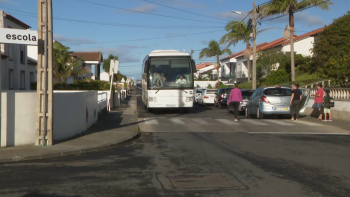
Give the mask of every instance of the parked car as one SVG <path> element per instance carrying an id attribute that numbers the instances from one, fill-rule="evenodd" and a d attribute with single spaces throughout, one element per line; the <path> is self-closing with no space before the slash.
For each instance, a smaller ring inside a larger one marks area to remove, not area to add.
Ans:
<path id="1" fill-rule="evenodd" d="M 230 90 L 231 92 L 232 88 L 220 88 L 217 92 L 215 96 L 214 102 L 214 106 L 220 108 L 220 109 L 227 105 L 227 101 L 229 97 L 230 93 Z"/>
<path id="2" fill-rule="evenodd" d="M 204 89 L 205 90 L 208 88 L 196 88 L 194 91 L 194 99 L 193 99 L 195 104 L 199 103 L 198 102 L 198 99 L 201 95 Z"/>
<path id="3" fill-rule="evenodd" d="M 203 90 L 200 97 L 198 99 L 198 104 L 206 105 L 207 104 L 214 104 L 215 93 L 217 92 L 217 89 L 205 89 L 207 90 Z"/>
<path id="4" fill-rule="evenodd" d="M 290 105 L 291 93 L 292 89 L 287 87 L 281 87 L 278 86 L 274 87 L 262 87 L 255 90 L 248 101 L 247 106 L 245 110 L 245 115 L 247 119 L 252 115 L 256 115 L 258 119 L 263 119 L 265 115 L 290 115 Z M 302 91 L 303 97 L 301 101 L 302 105 L 301 106 L 300 113 L 304 112 L 309 100 L 310 96 L 310 90 L 306 89 L 298 88 Z"/>
<path id="5" fill-rule="evenodd" d="M 241 89 L 243 102 L 240 103 L 238 110 L 240 113 L 243 112 L 245 112 L 246 106 L 250 98 L 254 91 L 255 90 L 245 89 Z M 234 110 L 233 107 L 228 105 L 227 106 L 228 112 L 232 112 L 233 114 Z M 229 97 L 228 95 L 227 100 Z"/>

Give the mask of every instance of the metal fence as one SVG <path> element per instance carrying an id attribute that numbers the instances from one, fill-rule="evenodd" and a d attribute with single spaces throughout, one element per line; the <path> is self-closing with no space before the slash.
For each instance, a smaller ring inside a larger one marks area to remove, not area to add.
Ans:
<path id="1" fill-rule="evenodd" d="M 323 90 L 330 90 L 330 96 L 335 99 L 348 100 L 350 100 L 350 88 L 326 88 Z M 317 91 L 317 89 L 309 89 L 311 90 L 311 94 L 315 94 Z M 314 96 L 311 97 L 314 98 Z"/>

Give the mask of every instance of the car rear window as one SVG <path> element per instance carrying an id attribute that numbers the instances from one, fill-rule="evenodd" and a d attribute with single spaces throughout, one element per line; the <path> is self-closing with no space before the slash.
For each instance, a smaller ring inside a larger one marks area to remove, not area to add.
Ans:
<path id="1" fill-rule="evenodd" d="M 214 94 L 218 91 L 216 90 L 208 90 L 207 89 L 206 94 Z"/>
<path id="2" fill-rule="evenodd" d="M 267 96 L 291 96 L 291 89 L 279 88 L 268 88 L 270 89 L 265 89 L 263 93 Z"/>
<path id="3" fill-rule="evenodd" d="M 196 93 L 202 93 L 203 90 L 199 89 L 201 90 L 196 90 Z"/>

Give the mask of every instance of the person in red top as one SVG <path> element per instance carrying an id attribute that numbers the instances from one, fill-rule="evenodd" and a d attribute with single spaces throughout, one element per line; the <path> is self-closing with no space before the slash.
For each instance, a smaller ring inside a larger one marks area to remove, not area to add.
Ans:
<path id="1" fill-rule="evenodd" d="M 238 121 L 237 117 L 238 115 L 238 109 L 241 101 L 242 102 L 243 102 L 241 90 L 238 89 L 238 84 L 236 83 L 235 82 L 234 87 L 231 91 L 230 94 L 228 101 L 228 104 L 233 106 L 234 109 L 235 121 Z"/>
<path id="2" fill-rule="evenodd" d="M 323 101 L 324 91 L 322 88 L 322 84 L 317 84 L 317 87 L 318 91 L 314 94 L 310 95 L 313 96 L 315 96 L 313 108 L 318 109 L 319 113 L 319 117 L 316 119 L 321 120 L 322 120 L 322 105 Z"/>

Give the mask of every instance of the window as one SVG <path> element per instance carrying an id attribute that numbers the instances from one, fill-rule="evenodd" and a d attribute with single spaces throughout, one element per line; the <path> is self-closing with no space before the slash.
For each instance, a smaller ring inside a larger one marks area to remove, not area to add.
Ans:
<path id="1" fill-rule="evenodd" d="M 253 90 L 250 90 L 246 91 L 242 91 L 242 95 L 243 99 L 247 99 L 250 98 L 254 91 Z"/>
<path id="2" fill-rule="evenodd" d="M 20 71 L 20 89 L 23 90 L 25 89 L 25 71 Z"/>
<path id="3" fill-rule="evenodd" d="M 189 88 L 193 88 L 193 76 L 190 58 L 186 57 L 187 58 L 179 57 L 153 57 L 149 60 L 148 76 L 148 87 L 154 89 L 176 89 Z"/>
<path id="4" fill-rule="evenodd" d="M 20 60 L 21 64 L 25 64 L 25 45 L 20 45 Z"/>
<path id="5" fill-rule="evenodd" d="M 9 89 L 14 89 L 14 70 L 13 69 L 9 69 Z"/>
<path id="6" fill-rule="evenodd" d="M 30 83 L 34 83 L 34 72 L 30 72 Z"/>
<path id="7" fill-rule="evenodd" d="M 270 88 L 265 90 L 264 89 L 264 94 L 267 96 L 291 96 L 291 89 L 279 88 Z"/>

